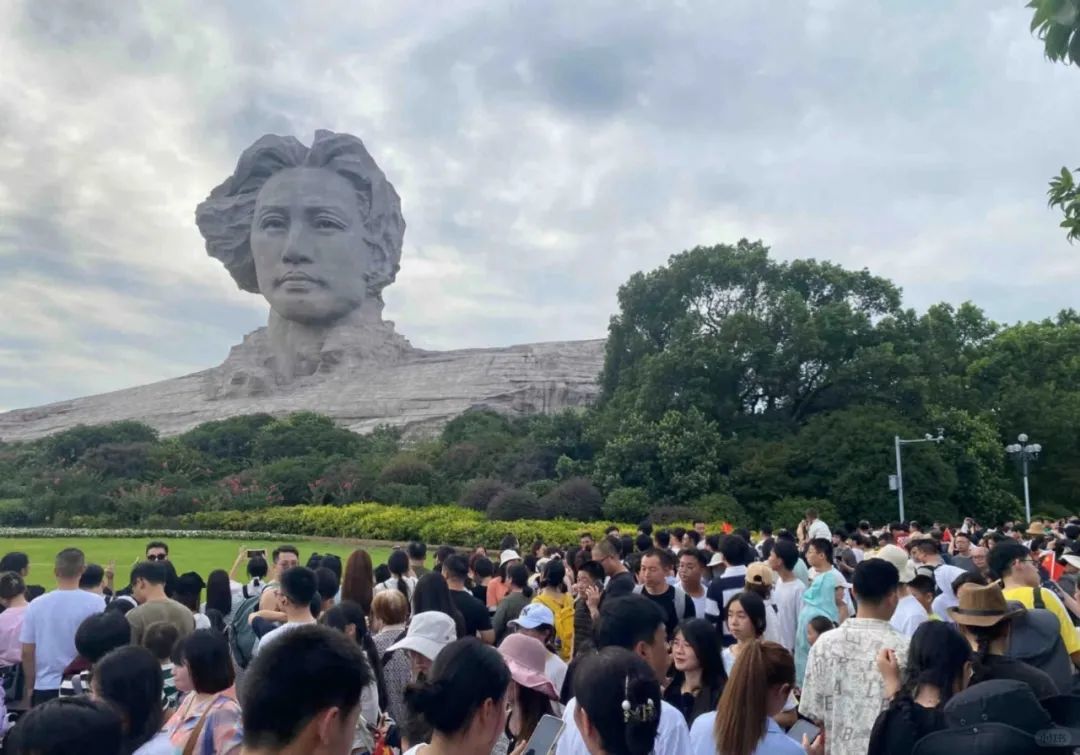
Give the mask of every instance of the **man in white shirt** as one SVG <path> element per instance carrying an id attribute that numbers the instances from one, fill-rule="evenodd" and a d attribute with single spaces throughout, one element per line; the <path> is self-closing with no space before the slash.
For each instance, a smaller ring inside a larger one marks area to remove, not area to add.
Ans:
<path id="1" fill-rule="evenodd" d="M 296 566 L 282 573 L 278 590 L 281 598 L 281 607 L 287 621 L 261 637 L 256 643 L 254 650 L 255 655 L 276 639 L 302 626 L 317 623 L 311 611 L 312 602 L 317 592 L 317 579 L 315 573 L 306 567 Z"/>
<path id="2" fill-rule="evenodd" d="M 806 587 L 793 571 L 800 558 L 797 547 L 793 542 L 785 539 L 777 539 L 774 543 L 767 563 L 779 577 L 773 588 L 772 598 L 777 610 L 776 621 L 780 643 L 793 654 L 795 649 L 798 618 L 802 605 L 802 600 Z"/>
<path id="3" fill-rule="evenodd" d="M 900 599 L 889 624 L 897 631 L 910 638 L 921 624 L 930 618 L 929 610 L 934 598 L 935 585 L 933 571 L 928 567 L 919 567 L 913 575 L 901 574 Z M 912 577 L 905 582 L 904 576 Z"/>
<path id="4" fill-rule="evenodd" d="M 879 714 L 887 705 L 882 675 L 877 667 L 877 654 L 883 650 L 893 651 L 901 671 L 906 664 L 909 640 L 888 624 L 898 603 L 899 575 L 897 569 L 887 561 L 874 558 L 859 564 L 854 575 L 854 588 L 858 602 L 858 613 L 833 630 L 822 634 L 810 650 L 799 709 L 801 715 L 823 724 L 826 755 L 865 755 L 868 749 L 871 731 Z"/>
<path id="5" fill-rule="evenodd" d="M 807 536 L 808 540 L 823 538 L 831 541 L 831 532 L 827 524 L 818 518 L 818 511 L 814 508 L 809 508 L 805 513 L 807 524 Z"/>
<path id="6" fill-rule="evenodd" d="M 706 589 L 703 580 L 708 562 L 705 553 L 696 548 L 688 548 L 679 553 L 678 574 L 680 587 L 694 605 L 696 617 L 704 617 L 706 606 Z"/>
<path id="7" fill-rule="evenodd" d="M 670 664 L 663 613 L 657 605 L 640 595 L 630 595 L 606 601 L 600 612 L 594 636 L 598 649 L 613 646 L 623 647 L 641 656 L 651 667 L 659 680 L 663 682 Z M 680 711 L 662 700 L 659 727 L 652 755 L 684 755 L 689 752 L 689 730 Z M 558 755 L 590 755 L 574 718 L 577 705 L 576 699 L 570 699 L 563 714 L 564 728 L 557 745 Z"/>
<path id="8" fill-rule="evenodd" d="M 85 569 L 85 557 L 81 549 L 70 548 L 62 550 L 56 557 L 54 567 L 57 589 L 32 601 L 26 610 L 20 636 L 26 695 L 24 701 L 27 706 L 36 705 L 59 696 L 63 671 L 76 657 L 75 634 L 84 619 L 105 610 L 105 602 L 102 596 L 79 589 L 79 580 Z"/>

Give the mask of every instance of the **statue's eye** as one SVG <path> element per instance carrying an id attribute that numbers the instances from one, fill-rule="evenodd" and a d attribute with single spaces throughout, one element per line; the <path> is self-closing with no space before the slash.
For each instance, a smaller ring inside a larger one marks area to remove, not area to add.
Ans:
<path id="1" fill-rule="evenodd" d="M 319 215 L 314 220 L 313 226 L 320 231 L 331 231 L 344 230 L 345 226 L 342 222 L 328 215 Z"/>
<path id="2" fill-rule="evenodd" d="M 269 215 L 262 218 L 260 222 L 260 229 L 265 230 L 282 230 L 286 228 L 286 223 L 284 218 L 279 215 Z"/>

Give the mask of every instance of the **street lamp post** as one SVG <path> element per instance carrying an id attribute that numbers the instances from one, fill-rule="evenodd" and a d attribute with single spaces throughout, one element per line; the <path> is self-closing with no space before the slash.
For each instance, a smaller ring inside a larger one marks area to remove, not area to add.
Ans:
<path id="1" fill-rule="evenodd" d="M 900 522 L 905 521 L 904 494 L 903 489 L 901 451 L 903 445 L 923 443 L 939 443 L 944 440 L 943 433 L 943 428 L 938 428 L 938 432 L 937 436 L 927 433 L 922 439 L 903 439 L 898 435 L 894 437 L 895 446 L 896 468 L 896 489 L 898 494 L 899 514 L 899 518 Z"/>
<path id="2" fill-rule="evenodd" d="M 1042 450 L 1041 445 L 1036 443 L 1028 443 L 1029 437 L 1023 433 L 1018 436 L 1018 443 L 1008 445 L 1004 448 L 1008 455 L 1021 466 L 1022 471 L 1025 506 L 1025 522 L 1031 523 L 1031 513 L 1029 483 L 1029 463 L 1037 459 Z"/>

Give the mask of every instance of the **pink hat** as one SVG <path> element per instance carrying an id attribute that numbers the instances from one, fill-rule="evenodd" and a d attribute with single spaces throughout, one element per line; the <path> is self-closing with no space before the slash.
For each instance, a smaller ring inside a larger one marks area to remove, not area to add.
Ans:
<path id="1" fill-rule="evenodd" d="M 544 673 L 547 651 L 542 642 L 532 637 L 520 634 L 511 634 L 506 637 L 498 648 L 510 670 L 513 680 L 520 685 L 540 692 L 553 700 L 558 700 L 559 696 L 552 682 Z"/>

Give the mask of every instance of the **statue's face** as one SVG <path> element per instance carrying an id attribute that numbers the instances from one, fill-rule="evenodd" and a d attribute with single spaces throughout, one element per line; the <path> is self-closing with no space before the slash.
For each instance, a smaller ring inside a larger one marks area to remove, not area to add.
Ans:
<path id="1" fill-rule="evenodd" d="M 336 320 L 360 306 L 367 294 L 366 274 L 372 261 L 364 240 L 364 232 L 354 187 L 344 178 L 331 170 L 320 168 L 292 168 L 278 172 L 266 182 L 258 194 L 251 231 L 251 245 L 259 288 L 275 312 L 287 319 L 313 324 Z"/>

